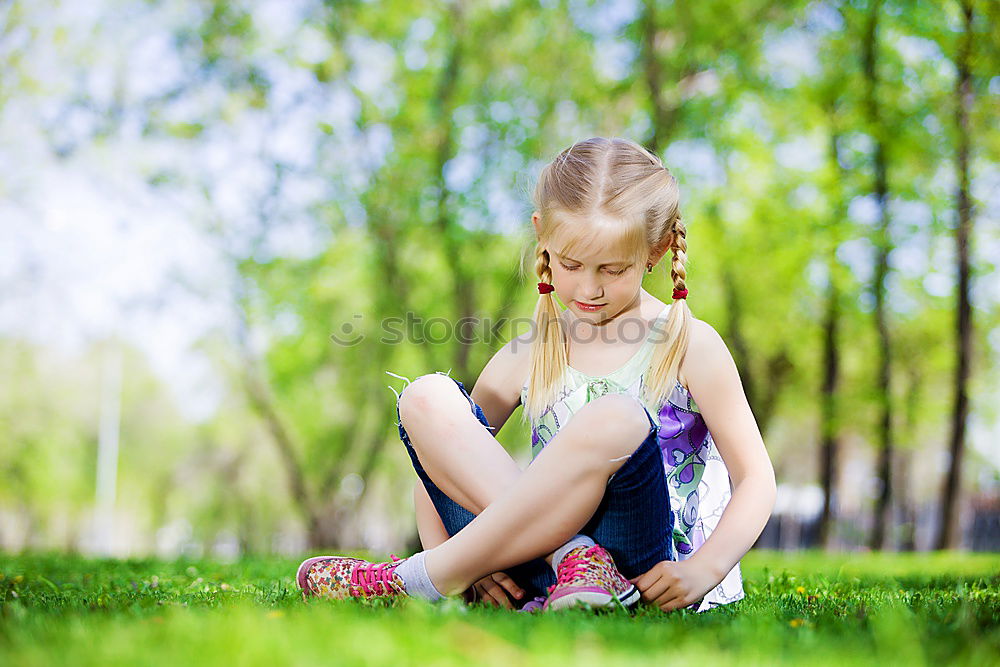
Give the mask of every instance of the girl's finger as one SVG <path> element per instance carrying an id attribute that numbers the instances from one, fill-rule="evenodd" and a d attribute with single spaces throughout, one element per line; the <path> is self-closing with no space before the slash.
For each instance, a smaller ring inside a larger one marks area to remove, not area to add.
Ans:
<path id="1" fill-rule="evenodd" d="M 641 575 L 630 580 L 640 591 L 644 592 L 656 581 L 660 578 L 659 575 L 654 568 Z"/>
<path id="2" fill-rule="evenodd" d="M 684 596 L 680 596 L 675 598 L 669 602 L 665 605 L 665 611 L 675 611 L 687 607 L 689 603 L 686 600 Z"/>
<path id="3" fill-rule="evenodd" d="M 656 601 L 669 591 L 671 581 L 661 578 L 652 582 L 642 594 L 642 598 L 647 602 L 656 604 Z"/>
<path id="4" fill-rule="evenodd" d="M 513 607 L 504 589 L 494 583 L 489 583 L 489 593 L 493 599 L 497 601 L 498 606 L 509 609 Z"/>
<path id="5" fill-rule="evenodd" d="M 633 579 L 630 580 L 642 594 L 643 599 L 652 599 L 649 593 L 650 588 L 654 586 L 663 579 L 655 570 L 650 570 L 650 571 Z"/>
<path id="6" fill-rule="evenodd" d="M 479 600 L 481 603 L 497 607 L 498 603 L 494 598 L 488 586 L 487 581 L 476 583 L 475 588 L 477 589 Z"/>
<path id="7" fill-rule="evenodd" d="M 506 573 L 500 572 L 494 574 L 493 577 L 494 581 L 498 582 L 502 587 L 514 597 L 518 599 L 523 598 L 524 592 Z"/>
<path id="8" fill-rule="evenodd" d="M 485 603 L 485 594 L 481 587 L 480 587 L 478 583 L 473 586 L 474 593 L 473 598 L 471 601 L 472 604 L 480 604 Z"/>
<path id="9" fill-rule="evenodd" d="M 654 604 L 662 610 L 665 611 L 672 611 L 684 605 L 680 604 L 683 598 L 680 592 L 676 590 L 668 590 L 655 600 Z"/>
<path id="10" fill-rule="evenodd" d="M 510 600 L 506 593 L 498 591 L 498 592 L 494 594 L 494 598 L 498 600 L 498 607 L 506 609 L 513 609 L 513 605 Z"/>

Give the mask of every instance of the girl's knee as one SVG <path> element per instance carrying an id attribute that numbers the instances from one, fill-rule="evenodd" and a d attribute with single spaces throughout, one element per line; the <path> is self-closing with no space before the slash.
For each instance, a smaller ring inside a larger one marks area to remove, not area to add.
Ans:
<path id="1" fill-rule="evenodd" d="M 625 394 L 608 394 L 586 404 L 572 419 L 582 421 L 586 432 L 591 436 L 594 443 L 607 447 L 609 456 L 621 456 L 630 454 L 638 448 L 646 439 L 652 426 L 645 408 L 639 400 Z"/>
<path id="2" fill-rule="evenodd" d="M 467 401 L 462 395 L 455 381 L 446 375 L 435 373 L 422 376 L 417 378 L 407 385 L 401 393 L 398 402 L 400 420 L 405 425 L 407 421 L 421 418 L 442 409 L 452 409 L 458 400 L 467 406 Z"/>

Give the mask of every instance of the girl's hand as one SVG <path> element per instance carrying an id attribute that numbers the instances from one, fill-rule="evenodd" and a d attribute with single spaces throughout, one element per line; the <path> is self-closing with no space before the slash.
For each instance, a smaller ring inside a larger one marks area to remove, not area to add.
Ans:
<path id="1" fill-rule="evenodd" d="M 684 561 L 661 561 L 644 574 L 630 580 L 640 591 L 642 600 L 649 604 L 655 605 L 664 611 L 671 611 L 688 606 L 700 600 L 721 581 L 714 573 L 694 560 Z"/>
<path id="2" fill-rule="evenodd" d="M 487 576 L 475 583 L 470 589 L 472 601 L 480 600 L 485 603 L 497 607 L 509 609 L 515 608 L 510 598 L 520 599 L 524 596 L 524 592 L 505 572 L 498 572 Z"/>

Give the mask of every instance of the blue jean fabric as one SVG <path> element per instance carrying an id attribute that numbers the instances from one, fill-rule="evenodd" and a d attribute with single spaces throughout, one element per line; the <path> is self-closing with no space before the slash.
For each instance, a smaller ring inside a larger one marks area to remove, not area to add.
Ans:
<path id="1" fill-rule="evenodd" d="M 579 532 L 590 537 L 597 543 L 609 551 L 621 573 L 628 579 L 643 574 L 659 561 L 675 559 L 672 538 L 673 524 L 661 454 L 657 439 L 658 426 L 647 412 L 650 422 L 650 433 L 629 458 L 610 478 L 603 500 L 590 520 Z M 475 518 L 474 514 L 454 501 L 438 488 L 423 468 L 401 422 L 397 401 L 397 420 L 400 435 L 418 476 L 424 485 L 449 535 L 454 535 Z M 527 592 L 521 603 L 543 594 L 556 580 L 552 569 L 541 557 L 506 570 L 507 574 Z M 471 399 L 462 382 L 454 380 L 480 422 L 488 429 L 493 430 L 480 407 Z"/>

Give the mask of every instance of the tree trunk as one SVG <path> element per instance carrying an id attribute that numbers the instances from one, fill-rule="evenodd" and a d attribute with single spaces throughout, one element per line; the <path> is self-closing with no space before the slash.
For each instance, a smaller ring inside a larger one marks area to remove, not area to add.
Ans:
<path id="1" fill-rule="evenodd" d="M 837 341 L 839 318 L 839 294 L 834 277 L 835 260 L 831 259 L 826 298 L 827 303 L 823 327 L 823 365 L 824 371 L 821 394 L 821 428 L 820 475 L 824 498 L 823 506 L 819 520 L 819 543 L 825 548 L 830 548 L 833 543 L 832 525 L 834 517 L 834 497 L 839 445 L 838 437 L 837 408 L 836 394 L 839 383 L 840 356 Z"/>
<path id="2" fill-rule="evenodd" d="M 732 349 L 732 354 L 749 404 L 761 432 L 765 432 L 772 417 L 784 380 L 793 368 L 785 349 L 781 348 L 761 361 L 765 372 L 759 376 L 754 371 L 755 367 L 743 329 L 743 299 L 739 293 L 738 279 L 731 268 L 732 262 L 722 261 L 721 279 L 726 307 L 726 327 L 725 336 Z M 707 210 L 706 221 L 713 227 L 713 232 L 721 238 L 726 234 L 716 203 L 710 203 Z M 763 376 L 763 391 L 756 380 Z"/>
<path id="3" fill-rule="evenodd" d="M 752 408 L 759 408 L 758 394 L 755 379 L 750 367 L 750 355 L 747 343 L 742 330 L 742 301 L 737 291 L 737 280 L 732 271 L 729 263 L 722 263 L 722 278 L 723 292 L 726 305 L 726 320 L 727 338 L 732 342 L 734 361 L 738 369 L 748 401 Z M 721 221 L 717 215 L 712 215 L 719 233 L 723 232 Z M 755 415 L 758 410 L 754 409 Z"/>
<path id="4" fill-rule="evenodd" d="M 898 515 L 900 519 L 901 537 L 899 548 L 903 551 L 915 551 L 916 513 L 912 490 L 913 451 L 909 450 L 898 463 L 896 504 L 899 510 Z M 919 402 L 923 387 L 923 374 L 917 364 L 911 362 L 907 368 L 907 378 L 908 386 L 906 391 L 904 432 L 906 441 L 914 442 L 918 434 L 919 420 Z"/>
<path id="5" fill-rule="evenodd" d="M 957 334 L 957 357 L 951 430 L 949 466 L 944 486 L 939 524 L 935 547 L 939 549 L 956 548 L 960 542 L 958 500 L 961 484 L 961 471 L 965 447 L 965 434 L 968 411 L 968 397 L 967 388 L 970 372 L 972 321 L 970 294 L 970 240 L 972 233 L 972 216 L 970 196 L 970 175 L 969 171 L 970 147 L 969 113 L 973 103 L 973 91 L 970 68 L 972 45 L 973 6 L 971 0 L 963 0 L 962 7 L 964 22 L 964 33 L 961 37 L 956 62 L 958 73 L 955 92 L 955 119 L 958 138 L 956 165 L 958 186 L 956 194 L 958 218 L 956 234 L 958 285 Z"/>
<path id="6" fill-rule="evenodd" d="M 452 291 L 456 322 L 474 315 L 475 294 L 474 285 L 461 260 L 462 247 L 443 176 L 444 166 L 454 153 L 452 113 L 455 105 L 455 93 L 461 64 L 462 42 L 456 37 L 449 51 L 432 104 L 436 123 L 436 144 L 432 174 L 439 182 L 436 222 L 448 264 L 452 269 Z M 371 488 L 371 479 L 383 450 L 394 437 L 387 438 L 383 425 L 390 419 L 395 422 L 395 405 L 390 409 L 373 408 L 358 410 L 354 427 L 348 432 L 354 440 L 353 451 L 361 451 L 360 459 L 355 462 L 357 473 L 365 484 L 360 494 L 349 504 L 334 504 L 330 502 L 336 485 L 347 470 L 347 456 L 340 457 L 325 475 L 319 500 L 323 507 L 323 521 L 316 524 L 316 540 L 335 546 L 341 539 L 342 528 L 363 504 Z M 400 272 L 396 256 L 398 230 L 391 222 L 392 214 L 374 214 L 369 210 L 370 227 L 376 242 L 375 314 L 381 316 L 400 311 L 400 304 L 408 304 L 409 287 Z M 384 345 L 376 344 L 372 354 L 375 373 L 362 394 L 373 405 L 380 405 L 379 391 L 384 385 L 383 367 L 388 358 Z M 469 354 L 472 342 L 458 340 L 459 347 L 452 361 L 452 375 L 468 385 L 470 381 Z M 456 35 L 463 35 L 461 5 L 452 6 L 452 20 Z M 429 365 L 437 366 L 432 358 Z M 374 203 L 369 208 L 378 208 Z"/>
<path id="7" fill-rule="evenodd" d="M 878 439 L 879 449 L 876 473 L 880 483 L 874 514 L 874 527 L 870 541 L 870 548 L 879 549 L 886 545 L 888 514 L 892 497 L 892 457 L 893 453 L 891 363 L 891 344 L 885 302 L 890 247 L 886 144 L 883 136 L 877 94 L 878 81 L 876 68 L 878 41 L 877 35 L 880 0 L 872 2 L 863 47 L 863 67 L 866 81 L 865 108 L 870 131 L 875 135 L 875 195 L 879 212 L 879 221 L 875 236 L 876 256 L 873 286 L 875 301 L 875 320 L 878 337 L 878 375 L 877 386 L 879 406 Z"/>
<path id="8" fill-rule="evenodd" d="M 257 375 L 256 363 L 247 355 L 244 361 L 243 378 L 245 387 L 252 406 L 264 421 L 272 435 L 272 440 L 277 449 L 293 503 L 297 507 L 305 522 L 310 541 L 309 547 L 318 547 L 323 545 L 312 543 L 312 539 L 318 532 L 320 518 L 307 487 L 302 465 L 299 460 L 291 435 L 272 400 L 266 385 Z"/>
<path id="9" fill-rule="evenodd" d="M 240 276 L 236 285 L 237 292 L 234 299 L 237 318 L 237 342 L 242 362 L 240 377 L 251 407 L 259 416 L 270 431 L 286 481 L 292 502 L 299 512 L 306 525 L 307 534 L 311 537 L 316 534 L 320 519 L 311 493 L 308 488 L 304 472 L 291 431 L 287 427 L 275 404 L 269 386 L 251 347 L 249 339 L 249 317 L 246 303 L 247 295 L 244 279 Z M 310 542 L 309 547 L 319 546 Z"/>
<path id="10" fill-rule="evenodd" d="M 819 467 L 824 499 L 818 527 L 820 545 L 828 550 L 834 543 L 833 527 L 836 510 L 835 499 L 840 448 L 837 393 L 840 383 L 840 350 L 837 344 L 840 320 L 840 293 L 837 277 L 838 265 L 836 254 L 840 239 L 838 230 L 845 211 L 844 198 L 838 189 L 829 231 L 828 279 L 825 316 L 823 326 L 823 363 L 824 373 L 821 388 L 820 460 Z M 828 109 L 832 128 L 828 151 L 830 168 L 840 181 L 843 175 L 838 156 L 839 133 L 837 129 L 836 100 L 832 100 Z"/>
<path id="11" fill-rule="evenodd" d="M 667 142 L 673 128 L 673 112 L 665 106 L 662 95 L 662 84 L 663 76 L 656 50 L 656 25 L 655 4 L 654 0 L 646 0 L 641 20 L 642 32 L 640 51 L 644 77 L 649 91 L 651 104 L 652 134 L 648 148 L 657 156 Z"/>
<path id="12" fill-rule="evenodd" d="M 793 367 L 784 348 L 765 358 L 763 378 L 766 389 L 760 392 L 753 372 L 748 344 L 742 329 L 742 302 L 738 293 L 737 278 L 724 262 L 722 272 L 722 284 L 727 306 L 727 337 L 733 347 L 733 355 L 750 405 L 760 429 L 763 433 L 772 416 L 784 379 Z M 650 95 L 652 135 L 648 147 L 655 154 L 659 155 L 675 133 L 681 108 L 678 104 L 668 105 L 663 97 L 663 84 L 666 79 L 657 50 L 657 21 L 654 1 L 648 0 L 644 3 L 641 19 L 642 38 L 640 45 L 640 59 L 644 78 Z M 678 25 L 687 40 L 692 22 L 685 4 L 680 2 L 676 7 L 678 14 Z M 672 74 L 671 80 L 679 82 L 698 71 L 697 63 L 690 62 Z M 718 232 L 722 233 L 722 222 L 719 215 L 710 215 Z"/>

